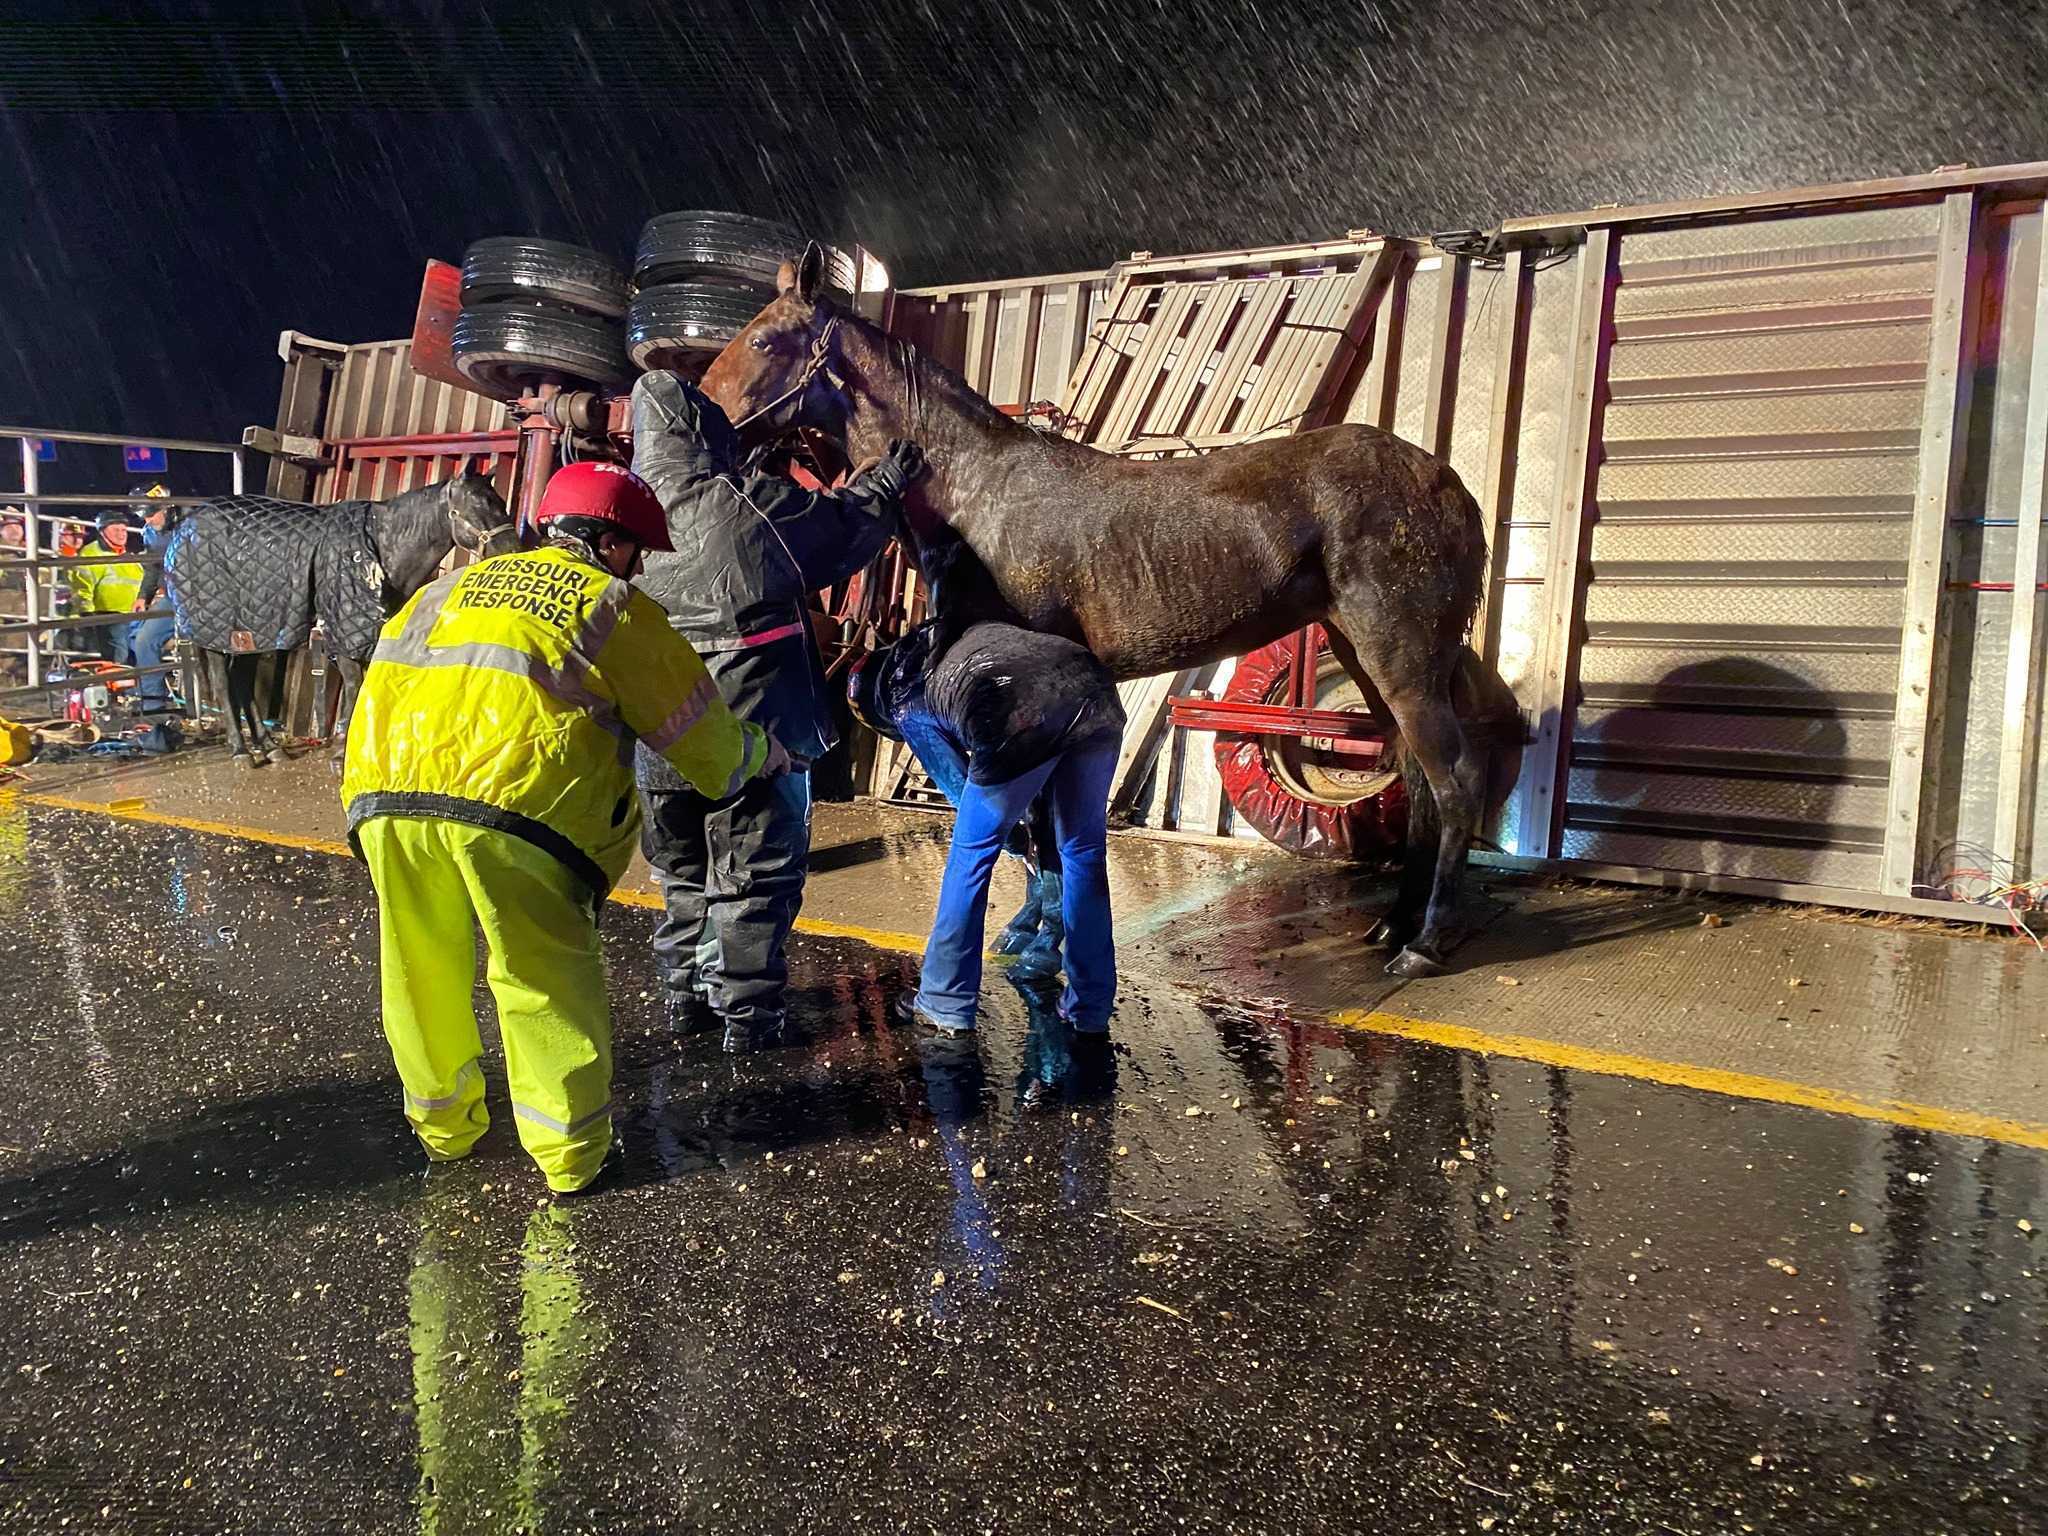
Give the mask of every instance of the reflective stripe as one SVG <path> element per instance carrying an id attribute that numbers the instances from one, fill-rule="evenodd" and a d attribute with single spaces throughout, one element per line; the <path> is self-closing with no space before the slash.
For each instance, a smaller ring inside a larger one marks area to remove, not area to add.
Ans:
<path id="1" fill-rule="evenodd" d="M 613 1106 L 608 1099 L 603 1105 L 573 1123 L 565 1123 L 530 1106 L 514 1101 L 513 1106 L 516 1115 L 563 1135 L 575 1135 L 599 1120 L 609 1115 Z"/>
<path id="2" fill-rule="evenodd" d="M 423 591 L 398 638 L 401 642 L 423 648 L 434 625 L 439 619 L 443 605 L 453 588 L 454 577 L 449 577 L 437 582 Z M 385 642 L 380 638 L 380 647 Z"/>
<path id="3" fill-rule="evenodd" d="M 692 691 L 661 724 L 642 738 L 648 748 L 659 755 L 665 753 L 681 739 L 683 735 L 699 722 L 719 695 L 709 676 L 701 679 Z"/>
<path id="4" fill-rule="evenodd" d="M 528 680 L 560 703 L 586 711 L 599 726 L 630 744 L 632 732 L 617 716 L 614 702 L 585 685 L 580 675 L 588 666 L 572 653 L 567 666 L 553 667 L 536 654 L 496 642 L 476 641 L 442 647 L 415 646 L 407 634 L 380 640 L 372 660 L 419 668 L 472 667 L 501 671 Z"/>
<path id="5" fill-rule="evenodd" d="M 716 796 L 710 798 L 723 799 L 735 794 L 752 775 L 748 761 L 748 753 L 743 749 L 740 762 L 724 789 Z M 763 755 L 765 761 L 767 750 L 764 736 Z"/>
<path id="6" fill-rule="evenodd" d="M 610 583 L 590 613 L 580 634 L 571 638 L 572 648 L 594 665 L 597 657 L 607 643 L 630 602 L 634 590 L 626 583 L 615 579 Z"/>
<path id="7" fill-rule="evenodd" d="M 473 1059 L 458 1070 L 455 1076 L 453 1092 L 443 1097 L 423 1098 L 413 1094 L 409 1088 L 404 1090 L 404 1100 L 413 1107 L 426 1111 L 433 1111 L 453 1107 L 463 1099 L 465 1085 L 479 1074 L 478 1062 Z"/>
<path id="8" fill-rule="evenodd" d="M 809 626 L 799 620 L 764 631 L 732 639 L 725 639 L 696 643 L 695 648 L 702 654 L 721 654 L 745 650 L 804 634 Z"/>
<path id="9" fill-rule="evenodd" d="M 475 641 L 443 646 L 429 644 L 429 635 L 454 584 L 439 593 L 430 589 L 398 635 L 379 638 L 372 660 L 419 668 L 470 666 L 501 671 L 529 680 L 558 702 L 586 711 L 598 725 L 621 740 L 622 761 L 629 760 L 633 733 L 618 716 L 614 701 L 587 685 L 595 653 L 608 641 L 632 597 L 631 587 L 613 579 L 593 606 L 579 630 L 568 635 L 569 650 L 560 666 L 552 666 L 535 653 L 497 642 Z"/>

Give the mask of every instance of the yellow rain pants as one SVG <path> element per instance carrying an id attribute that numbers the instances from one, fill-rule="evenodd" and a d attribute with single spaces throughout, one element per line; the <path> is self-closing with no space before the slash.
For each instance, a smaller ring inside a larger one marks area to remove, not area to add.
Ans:
<path id="1" fill-rule="evenodd" d="M 466 1156 L 488 1125 L 473 996 L 476 966 L 475 929 L 481 927 L 489 954 L 487 976 L 497 1007 L 513 1111 L 520 1140 L 557 1192 L 577 1189 L 595 1177 L 610 1145 L 611 1030 L 601 950 L 588 885 L 554 856 L 516 835 L 448 819 L 387 815 L 368 818 L 357 828 L 361 851 L 379 898 L 384 1029 L 404 1088 L 405 1113 L 430 1157 L 446 1160 Z"/>

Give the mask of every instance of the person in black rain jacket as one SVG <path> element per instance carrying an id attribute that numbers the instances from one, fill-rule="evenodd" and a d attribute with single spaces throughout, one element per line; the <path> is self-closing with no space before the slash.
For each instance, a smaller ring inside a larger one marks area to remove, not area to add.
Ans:
<path id="1" fill-rule="evenodd" d="M 713 802 L 696 793 L 651 753 L 638 753 L 638 777 L 645 813 L 643 849 L 657 876 L 666 908 L 653 942 L 672 1002 L 688 1009 L 705 1002 L 723 1019 L 728 1049 L 753 1049 L 779 1040 L 785 1012 L 786 943 L 801 903 L 810 839 L 810 784 L 803 766 L 835 744 L 830 688 L 806 618 L 806 594 L 846 579 L 881 551 L 895 531 L 903 490 L 924 471 L 918 445 L 901 441 L 837 492 L 821 493 L 745 468 L 738 435 L 720 408 L 680 375 L 659 370 L 642 376 L 633 389 L 634 471 L 654 489 L 666 511 L 674 553 L 649 555 L 638 585 L 659 603 L 705 662 L 729 708 L 780 740 L 799 767 L 783 777 L 749 782 L 734 799 Z"/>

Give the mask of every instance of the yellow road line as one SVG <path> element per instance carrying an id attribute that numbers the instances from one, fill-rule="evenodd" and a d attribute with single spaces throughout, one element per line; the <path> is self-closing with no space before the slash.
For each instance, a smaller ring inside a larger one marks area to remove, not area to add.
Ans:
<path id="1" fill-rule="evenodd" d="M 1497 1055 L 1565 1069 L 1693 1089 L 1728 1097 L 1787 1105 L 1947 1134 L 2048 1149 L 2048 1124 L 2007 1119 L 1906 1101 L 1866 1099 L 1832 1089 L 1758 1075 L 1673 1062 L 1401 1015 L 1383 1010 L 1342 1010 L 1319 1017 L 1326 1024 L 1479 1054 Z M 52 794 L 18 792 L 17 799 L 27 803 L 328 854 L 350 854 L 344 842 L 155 812 L 142 807 L 84 801 Z M 818 919 L 798 919 L 796 929 L 810 936 L 851 939 L 889 953 L 922 954 L 923 937 Z M 655 893 L 616 890 L 611 899 L 621 904 L 658 910 L 662 903 Z"/>
<path id="2" fill-rule="evenodd" d="M 209 834 L 334 855 L 353 856 L 345 842 L 157 812 L 138 806 L 88 801 L 52 794 L 23 792 L 18 798 L 26 803 Z M 922 955 L 924 937 L 823 920 L 798 918 L 797 931 L 816 937 L 853 939 L 887 952 Z M 660 910 L 663 904 L 657 894 L 630 890 L 614 890 L 611 899 L 623 905 Z"/>
<path id="3" fill-rule="evenodd" d="M 344 841 L 277 832 L 151 811 L 146 808 L 87 801 L 47 793 L 22 793 L 19 798 L 28 803 L 76 812 L 104 815 L 120 819 L 254 841 L 301 850 L 349 856 L 352 852 Z"/>
<path id="4" fill-rule="evenodd" d="M 1730 1097 L 1776 1103 L 1947 1134 L 2048 1149 L 2048 1124 L 2001 1118 L 1906 1101 L 1865 1099 L 1836 1090 L 1742 1072 L 1676 1063 L 1520 1035 L 1501 1034 L 1449 1023 L 1421 1020 L 1379 1010 L 1344 1010 L 1327 1017 L 1330 1024 L 1476 1053 L 1498 1055 L 1544 1065 L 1693 1089 Z"/>

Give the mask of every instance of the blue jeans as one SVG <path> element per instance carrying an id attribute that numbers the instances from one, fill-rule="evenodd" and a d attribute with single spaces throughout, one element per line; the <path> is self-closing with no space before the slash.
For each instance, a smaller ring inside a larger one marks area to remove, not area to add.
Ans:
<path id="1" fill-rule="evenodd" d="M 131 666 L 135 665 L 134 635 L 138 626 L 133 622 L 106 626 L 103 631 L 108 659 L 121 666 Z"/>
<path id="2" fill-rule="evenodd" d="M 152 668 L 162 665 L 164 652 L 175 631 L 175 618 L 161 617 L 141 621 L 134 626 L 133 635 L 134 664 L 139 668 Z M 169 706 L 170 699 L 166 675 L 158 673 L 139 679 L 139 694 L 144 707 L 161 708 Z"/>
<path id="3" fill-rule="evenodd" d="M 967 759 L 951 735 L 939 727 L 930 715 L 919 708 L 906 708 L 899 717 L 898 726 L 906 742 L 935 785 L 957 810 L 967 783 Z"/>
<path id="4" fill-rule="evenodd" d="M 921 698 L 918 703 L 903 709 L 897 721 L 902 736 L 927 774 L 957 812 L 968 784 L 968 757 L 950 732 L 923 708 Z M 1030 845 L 1027 833 L 1018 832 L 1005 848 L 1013 857 L 1025 858 Z"/>
<path id="5" fill-rule="evenodd" d="M 1057 838 L 1065 868 L 1062 907 L 1065 930 L 1062 957 L 1068 981 L 1059 1009 L 1079 1031 L 1106 1031 L 1115 999 L 1116 975 L 1106 863 L 1106 820 L 1108 793 L 1119 750 L 1113 740 L 1065 754 L 1004 784 L 966 784 L 962 791 L 934 925 L 927 943 L 916 1004 L 934 1022 L 954 1028 L 971 1028 L 975 1022 L 982 971 L 986 908 L 991 878 L 1008 834 L 1042 789 L 1050 789 Z"/>

